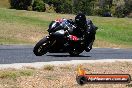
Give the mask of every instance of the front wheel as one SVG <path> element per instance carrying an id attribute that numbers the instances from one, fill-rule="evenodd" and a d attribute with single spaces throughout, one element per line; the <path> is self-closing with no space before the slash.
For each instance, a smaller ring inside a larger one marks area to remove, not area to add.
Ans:
<path id="1" fill-rule="evenodd" d="M 33 50 L 34 54 L 37 56 L 41 56 L 47 53 L 50 45 L 49 41 L 46 39 L 48 38 L 44 38 L 40 40 L 35 46 Z"/>

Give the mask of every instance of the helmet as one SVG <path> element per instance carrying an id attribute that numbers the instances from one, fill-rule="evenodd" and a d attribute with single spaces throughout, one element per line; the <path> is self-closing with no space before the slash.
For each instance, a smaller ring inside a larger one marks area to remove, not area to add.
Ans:
<path id="1" fill-rule="evenodd" d="M 82 27 L 84 27 L 86 24 L 86 17 L 83 13 L 79 13 L 75 18 L 75 22 L 77 26 Z"/>

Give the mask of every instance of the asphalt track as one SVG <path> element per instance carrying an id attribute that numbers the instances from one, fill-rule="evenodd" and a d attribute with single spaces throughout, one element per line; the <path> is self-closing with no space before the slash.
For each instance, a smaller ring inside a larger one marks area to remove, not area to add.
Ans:
<path id="1" fill-rule="evenodd" d="M 120 49 L 104 48 L 94 48 L 90 51 L 92 52 L 84 52 L 79 55 L 81 56 L 75 57 L 70 57 L 68 53 L 48 53 L 42 56 L 35 56 L 32 51 L 33 49 L 33 45 L 0 45 L 0 64 L 6 64 L 23 63 L 27 63 L 44 62 L 60 61 L 64 61 L 79 60 L 97 60 L 114 59 L 132 59 L 132 49 Z"/>

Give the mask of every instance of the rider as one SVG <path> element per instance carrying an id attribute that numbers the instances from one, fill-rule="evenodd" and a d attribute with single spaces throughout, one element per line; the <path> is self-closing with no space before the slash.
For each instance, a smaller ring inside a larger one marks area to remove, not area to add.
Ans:
<path id="1" fill-rule="evenodd" d="M 74 22 L 76 26 L 75 30 L 74 28 L 73 30 L 73 34 L 74 34 L 78 37 L 83 37 L 83 35 L 87 35 L 84 37 L 86 38 L 85 43 L 88 44 L 90 45 L 86 45 L 85 51 L 88 52 L 92 49 L 92 46 L 95 39 L 95 35 L 96 33 L 97 27 L 93 25 L 92 21 L 88 19 L 89 20 L 86 20 L 86 16 L 82 13 L 79 13 L 75 18 L 75 22 Z"/>
<path id="2" fill-rule="evenodd" d="M 85 44 L 89 44 L 87 45 L 86 46 L 85 51 L 88 52 L 92 49 L 92 46 L 95 39 L 95 36 L 97 28 L 96 25 L 95 27 L 91 20 L 87 19 L 89 20 L 86 20 L 86 16 L 82 13 L 80 13 L 76 15 L 78 16 L 75 17 L 75 21 L 71 20 L 73 19 L 68 20 L 66 19 L 62 19 L 56 20 L 56 23 L 60 24 L 61 23 L 66 20 L 71 24 L 75 26 L 76 27 L 74 27 L 68 31 L 70 31 L 70 34 L 72 34 L 78 37 L 79 38 L 83 38 L 85 34 L 85 39 L 84 37 L 85 41 L 84 39 L 85 43 Z M 62 28 L 58 26 L 57 29 L 60 28 Z"/>

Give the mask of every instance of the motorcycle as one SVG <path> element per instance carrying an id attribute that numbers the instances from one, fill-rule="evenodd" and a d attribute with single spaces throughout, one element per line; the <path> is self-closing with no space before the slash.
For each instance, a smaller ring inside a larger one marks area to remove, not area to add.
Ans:
<path id="1" fill-rule="evenodd" d="M 71 30 L 75 28 L 76 27 L 67 20 L 62 20 L 52 21 L 49 26 L 48 30 L 47 30 L 49 33 L 49 35 L 40 40 L 35 46 L 33 50 L 34 54 L 37 56 L 41 56 L 47 53 L 47 52 L 52 53 L 68 53 L 72 56 L 77 56 L 84 51 L 87 46 L 92 46 L 91 43 L 92 42 L 87 42 L 87 45 L 85 41 L 87 40 L 92 41 L 92 37 L 91 39 L 87 39 L 91 37 L 89 36 L 88 38 L 89 32 L 85 32 L 87 33 L 81 38 L 76 37 L 78 36 L 72 35 Z"/>

